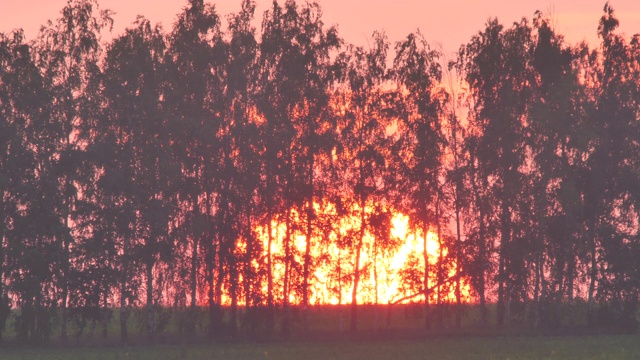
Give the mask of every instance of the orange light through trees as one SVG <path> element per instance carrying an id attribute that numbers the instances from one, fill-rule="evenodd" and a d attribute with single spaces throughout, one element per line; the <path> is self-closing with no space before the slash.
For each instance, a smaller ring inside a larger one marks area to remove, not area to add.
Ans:
<path id="1" fill-rule="evenodd" d="M 396 212 L 392 215 L 389 239 L 376 239 L 369 230 L 365 233 L 360 262 L 361 275 L 357 298 L 358 304 L 385 304 L 399 302 L 423 302 L 424 298 L 422 286 L 424 277 L 424 250 L 425 244 L 423 234 L 409 228 L 409 216 Z M 358 216 L 337 216 L 333 207 L 329 205 L 322 207 L 316 203 L 316 213 L 326 215 L 327 221 L 323 224 L 316 224 L 317 228 L 311 245 L 312 267 L 309 291 L 309 305 L 324 304 L 347 304 L 351 302 L 352 282 L 355 265 L 354 236 L 360 228 L 360 220 Z M 271 246 L 273 281 L 274 285 L 273 294 L 276 303 L 282 303 L 285 277 L 285 238 L 286 230 L 284 222 L 274 221 L 272 225 L 272 242 Z M 299 304 L 302 298 L 301 287 L 296 285 L 302 282 L 302 267 L 306 242 L 306 238 L 302 230 L 293 229 L 291 233 L 290 276 L 290 289 L 289 300 L 291 304 Z M 433 297 L 428 300 L 432 303 L 436 301 L 436 270 L 440 255 L 446 258 L 447 248 L 440 254 L 438 238 L 435 233 L 428 232 L 426 245 L 430 267 L 429 284 Z M 268 234 L 266 226 L 256 226 L 255 231 L 258 240 L 262 245 L 262 260 L 253 260 L 252 265 L 257 273 L 266 273 L 267 269 Z M 454 285 L 450 283 L 441 294 L 440 302 L 455 302 Z M 461 294 L 464 302 L 470 302 L 470 291 L 468 282 L 464 277 L 461 281 Z M 267 287 L 266 280 L 261 282 L 261 299 L 267 299 Z M 447 277 L 452 278 L 455 274 L 455 264 L 448 263 Z M 291 214 L 293 223 L 304 221 L 294 209 Z M 244 251 L 245 246 L 242 240 L 238 245 L 238 252 Z M 229 304 L 229 296 L 224 296 L 223 303 Z"/>

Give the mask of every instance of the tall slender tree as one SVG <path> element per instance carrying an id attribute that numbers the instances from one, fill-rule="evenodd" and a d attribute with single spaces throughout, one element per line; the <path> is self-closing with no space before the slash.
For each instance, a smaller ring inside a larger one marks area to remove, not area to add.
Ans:
<path id="1" fill-rule="evenodd" d="M 257 207 L 257 191 L 259 187 L 260 173 L 259 129 L 256 117 L 255 99 L 258 46 L 255 27 L 251 23 L 253 19 L 256 5 L 254 1 L 244 0 L 241 6 L 241 11 L 229 16 L 229 30 L 231 38 L 229 44 L 229 55 L 227 69 L 228 88 L 227 97 L 231 111 L 229 116 L 233 123 L 232 136 L 236 141 L 235 145 L 238 150 L 234 163 L 239 172 L 240 178 L 238 182 L 240 202 L 244 212 L 242 228 L 242 236 L 246 243 L 246 247 L 243 261 L 243 286 L 245 306 L 248 308 L 259 304 L 260 299 L 256 295 L 258 285 L 256 272 L 252 265 L 252 261 L 260 256 L 261 246 L 256 240 L 254 222 L 259 215 Z"/>
<path id="2" fill-rule="evenodd" d="M 344 207 L 357 225 L 347 237 L 354 255 L 353 264 L 350 329 L 357 332 L 357 318 L 359 286 L 363 268 L 362 260 L 366 236 L 369 229 L 369 213 L 374 205 L 382 199 L 386 161 L 386 151 L 388 143 L 385 129 L 388 124 L 389 102 L 391 93 L 384 90 L 383 85 L 388 75 L 386 62 L 389 45 L 385 35 L 381 33 L 375 33 L 373 37 L 374 44 L 368 51 L 361 47 L 350 46 L 340 55 L 338 62 L 342 67 L 342 86 L 338 106 L 343 114 L 337 125 L 338 138 L 341 145 L 336 154 L 345 165 L 343 169 L 344 182 L 342 189 Z"/>
<path id="3" fill-rule="evenodd" d="M 78 198 L 79 170 L 75 167 L 82 162 L 82 149 L 77 140 L 78 125 L 82 120 L 80 114 L 88 75 L 97 67 L 101 52 L 101 31 L 112 24 L 110 10 L 99 10 L 98 3 L 94 0 L 69 0 L 61 12 L 61 16 L 55 23 L 50 21 L 41 31 L 37 43 L 39 57 L 38 62 L 54 94 L 56 100 L 52 104 L 51 114 L 53 122 L 58 128 L 59 139 L 53 140 L 57 154 L 53 171 L 59 182 L 56 192 L 48 195 L 56 199 L 55 209 L 60 219 L 59 233 L 55 237 L 61 249 L 60 275 L 57 285 L 60 289 L 61 331 L 60 336 L 65 341 L 67 337 L 67 315 L 70 275 L 73 265 L 70 261 L 70 245 L 76 241 L 73 227 L 74 205 Z"/>
<path id="4" fill-rule="evenodd" d="M 532 73 L 528 54 L 532 49 L 531 28 L 525 19 L 506 29 L 495 19 L 488 22 L 485 30 L 474 36 L 471 41 L 460 49 L 460 58 L 464 65 L 462 69 L 474 99 L 475 124 L 480 130 L 475 155 L 483 166 L 483 172 L 489 176 L 492 194 L 499 202 L 498 215 L 500 227 L 498 275 L 498 324 L 502 325 L 506 316 L 508 325 L 510 318 L 510 301 L 517 297 L 526 282 L 522 260 L 518 256 L 519 245 L 511 245 L 513 239 L 513 228 L 516 217 L 516 202 L 522 180 L 522 174 L 525 155 L 525 124 L 524 120 L 531 96 Z"/>
<path id="5" fill-rule="evenodd" d="M 431 298 L 429 281 L 431 273 L 427 243 L 430 232 L 436 231 L 441 249 L 444 235 L 442 229 L 444 220 L 443 211 L 443 158 L 445 139 L 441 125 L 441 116 L 442 110 L 437 87 L 442 78 L 442 72 L 438 59 L 439 54 L 431 49 L 420 33 L 408 35 L 406 40 L 396 45 L 396 57 L 394 61 L 394 74 L 402 95 L 401 101 L 403 105 L 398 126 L 401 133 L 396 144 L 399 148 L 394 161 L 400 168 L 396 173 L 399 178 L 400 193 L 407 197 L 401 200 L 405 205 L 401 208 L 411 216 L 423 239 L 423 252 L 424 266 L 423 289 L 426 309 L 425 328 L 430 327 L 429 302 Z M 439 256 L 437 263 L 437 287 L 439 290 L 443 280 L 443 259 Z M 438 291 L 438 303 L 440 298 Z"/>
<path id="6" fill-rule="evenodd" d="M 224 67 L 224 51 L 225 45 L 222 39 L 219 17 L 214 8 L 200 0 L 192 0 L 175 23 L 170 40 L 169 54 L 171 61 L 168 66 L 171 81 L 167 83 L 167 101 L 172 120 L 171 126 L 173 150 L 179 157 L 182 168 L 182 177 L 179 201 L 183 211 L 180 234 L 190 240 L 190 244 L 186 245 L 191 257 L 189 266 L 190 320 L 188 331 L 193 333 L 197 314 L 199 269 L 201 263 L 200 250 L 205 249 L 208 253 L 204 256 L 210 260 L 216 250 L 214 242 L 215 236 L 212 230 L 213 217 L 211 213 L 210 196 L 216 193 L 215 184 L 219 176 L 219 167 L 215 160 L 219 156 L 221 144 L 218 135 L 222 119 L 221 112 L 223 97 L 223 79 L 220 75 Z M 213 288 L 213 275 L 206 277 L 208 287 Z M 207 261 L 206 267 L 215 266 Z"/>
<path id="7" fill-rule="evenodd" d="M 600 20 L 598 34 L 601 40 L 599 62 L 594 63 L 595 87 L 593 94 L 594 106 L 589 120 L 597 134 L 592 143 L 592 151 L 587 162 L 589 170 L 585 192 L 586 210 L 586 222 L 589 233 L 590 258 L 588 300 L 591 309 L 595 300 L 608 301 L 615 304 L 624 311 L 625 323 L 630 317 L 629 312 L 635 311 L 628 307 L 627 302 L 636 303 L 638 298 L 637 285 L 633 275 L 636 264 L 629 256 L 636 254 L 635 237 L 632 223 L 637 220 L 637 212 L 629 208 L 630 197 L 634 190 L 627 185 L 635 182 L 633 173 L 637 173 L 631 164 L 629 156 L 637 153 L 637 128 L 638 112 L 637 91 L 638 87 L 637 56 L 623 37 L 615 33 L 619 23 L 610 4 L 604 5 L 604 13 Z M 613 318 L 624 314 L 614 314 Z"/>
<path id="8" fill-rule="evenodd" d="M 464 150 L 464 140 L 466 136 L 466 129 L 461 120 L 461 114 L 464 110 L 466 93 L 462 89 L 462 80 L 456 71 L 455 62 L 444 57 L 443 68 L 443 81 L 447 94 L 448 101 L 443 105 L 443 114 L 445 120 L 447 145 L 445 153 L 449 157 L 450 161 L 444 161 L 446 168 L 446 182 L 453 209 L 452 208 L 455 230 L 455 242 L 450 250 L 454 251 L 455 273 L 455 286 L 454 293 L 456 301 L 456 327 L 461 327 L 462 307 L 462 282 L 464 278 L 463 273 L 467 271 L 464 255 L 464 240 L 466 236 L 464 232 L 464 226 L 463 211 L 465 207 L 469 207 L 470 195 L 469 189 L 465 188 L 465 181 L 468 177 L 464 165 L 468 158 Z"/>
<path id="9" fill-rule="evenodd" d="M 124 230 L 120 269 L 122 276 L 120 285 L 121 325 L 121 337 L 126 341 L 127 300 L 131 300 L 131 266 L 143 266 L 146 295 L 146 329 L 149 337 L 153 337 L 155 332 L 155 319 L 154 308 L 158 301 L 154 294 L 154 277 L 156 264 L 161 261 L 167 261 L 170 256 L 171 246 L 169 239 L 169 220 L 174 209 L 171 203 L 172 184 L 177 172 L 169 146 L 166 119 L 161 102 L 165 49 L 165 42 L 159 27 L 153 27 L 145 18 L 138 18 L 134 27 L 127 30 L 126 34 L 116 39 L 108 51 L 105 67 L 104 82 L 106 105 L 109 109 L 105 120 L 115 125 L 110 135 L 113 146 L 123 154 L 109 165 L 112 176 L 124 175 L 128 181 L 119 184 L 117 190 L 124 198 L 121 204 L 126 206 L 127 214 L 120 228 Z"/>
<path id="10" fill-rule="evenodd" d="M 533 54 L 533 66 L 537 76 L 536 88 L 537 96 L 531 107 L 529 117 L 530 145 L 536 169 L 529 177 L 534 197 L 531 201 L 533 218 L 530 226 L 537 231 L 528 231 L 534 235 L 532 260 L 534 285 L 533 294 L 535 312 L 534 327 L 540 323 L 545 304 L 557 301 L 573 301 L 579 246 L 577 239 L 583 237 L 579 230 L 579 215 L 582 211 L 577 179 L 580 170 L 584 165 L 581 160 L 586 154 L 586 142 L 580 134 L 584 132 L 584 120 L 581 116 L 580 88 L 576 70 L 571 66 L 576 53 L 564 45 L 562 37 L 555 33 L 549 21 L 538 12 L 534 21 L 537 37 Z M 552 261 L 553 267 L 546 267 Z"/>
<path id="11" fill-rule="evenodd" d="M 302 263 L 302 306 L 307 307 L 309 296 L 309 280 L 311 265 L 311 243 L 313 238 L 315 213 L 314 202 L 318 195 L 315 183 L 317 168 L 316 160 L 319 152 L 329 150 L 322 147 L 321 136 L 332 127 L 324 125 L 330 119 L 328 115 L 329 56 L 340 44 L 335 28 L 324 30 L 319 4 L 307 4 L 299 9 L 295 1 L 287 1 L 282 9 L 275 1 L 272 9 L 264 16 L 261 50 L 264 65 L 261 91 L 275 92 L 260 101 L 262 112 L 265 116 L 270 137 L 275 143 L 267 144 L 268 162 L 278 159 L 283 190 L 285 234 L 284 244 L 285 252 L 284 264 L 285 268 L 283 294 L 284 316 L 283 331 L 288 332 L 288 313 L 289 297 L 292 287 L 292 272 L 295 248 L 291 243 L 294 225 L 291 211 L 296 207 L 299 214 L 305 214 L 305 233 L 306 243 Z"/>
<path id="12" fill-rule="evenodd" d="M 37 248 L 40 234 L 36 221 L 39 216 L 36 204 L 41 201 L 38 178 L 41 174 L 38 158 L 47 143 L 47 130 L 45 126 L 49 113 L 48 105 L 51 100 L 51 94 L 35 63 L 36 57 L 30 45 L 25 43 L 23 31 L 16 31 L 10 34 L 0 34 L 0 145 L 4 150 L 0 156 L 0 257 L 0 341 L 13 306 L 21 309 L 17 322 L 17 335 L 19 340 L 36 342 L 42 340 L 50 325 L 38 310 L 43 304 L 38 293 L 51 274 L 47 274 L 46 263 L 51 257 Z M 38 222 L 48 220 L 50 216 L 43 216 Z"/>

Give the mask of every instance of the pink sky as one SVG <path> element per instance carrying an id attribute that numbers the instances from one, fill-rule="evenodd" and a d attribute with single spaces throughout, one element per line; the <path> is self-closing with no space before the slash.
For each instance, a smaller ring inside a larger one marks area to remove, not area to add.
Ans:
<path id="1" fill-rule="evenodd" d="M 538 0 L 524 1 L 502 0 L 441 0 L 437 1 L 419 0 L 318 0 L 323 9 L 325 25 L 338 25 L 342 37 L 348 42 L 366 46 L 367 41 L 374 30 L 384 30 L 392 42 L 399 41 L 407 34 L 419 28 L 429 42 L 436 47 L 439 43 L 447 51 L 454 51 L 482 28 L 488 18 L 496 16 L 504 24 L 510 24 L 524 16 L 531 19 L 535 10 L 554 13 L 557 28 L 572 44 L 585 39 L 594 45 L 597 41 L 596 30 L 605 0 Z M 0 0 L 0 32 L 7 32 L 15 28 L 23 28 L 28 39 L 34 39 L 40 26 L 50 19 L 56 19 L 67 0 Z M 99 0 L 102 9 L 108 8 L 116 12 L 114 34 L 120 34 L 140 13 L 154 22 L 161 22 L 166 29 L 170 28 L 177 15 L 186 4 L 188 0 Z M 640 0 L 612 0 L 611 3 L 621 24 L 620 31 L 629 37 L 640 32 Z M 238 11 L 241 0 L 209 1 L 215 5 L 220 15 Z M 263 12 L 271 5 L 271 0 L 257 0 L 257 18 L 261 19 Z"/>

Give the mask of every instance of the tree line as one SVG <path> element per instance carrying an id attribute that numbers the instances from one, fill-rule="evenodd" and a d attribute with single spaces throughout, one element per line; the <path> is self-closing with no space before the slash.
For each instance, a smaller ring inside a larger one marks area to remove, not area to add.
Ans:
<path id="1" fill-rule="evenodd" d="M 425 328 L 442 326 L 437 309 L 445 303 L 443 294 L 453 292 L 457 327 L 462 317 L 461 281 L 467 280 L 484 324 L 553 328 L 582 322 L 595 327 L 635 329 L 640 283 L 640 34 L 628 39 L 615 31 L 619 23 L 607 2 L 597 28 L 600 44 L 568 44 L 541 12 L 507 26 L 493 18 L 452 57 L 432 48 L 419 31 L 392 45 L 383 33 L 376 31 L 367 47 L 345 44 L 335 27 L 326 27 L 318 3 L 275 2 L 263 15 L 260 32 L 254 26 L 255 2 L 243 0 L 239 11 L 224 18 L 202 0 L 190 0 L 168 31 L 142 17 L 106 44 L 101 39 L 113 24 L 110 10 L 100 10 L 97 0 L 69 0 L 57 20 L 46 23 L 35 40 L 27 42 L 21 30 L 0 34 L 0 180 L 0 337 L 10 324 L 19 340 L 45 342 L 56 328 L 63 340 L 89 322 L 102 324 L 105 337 L 110 316 L 117 313 L 121 339 L 127 340 L 132 311 L 141 311 L 147 336 L 154 339 L 179 308 L 181 331 L 189 335 L 201 330 L 217 337 L 247 331 L 291 333 L 293 325 L 308 329 L 307 313 L 318 266 L 333 263 L 332 276 L 351 290 L 351 330 L 357 330 L 359 282 L 376 269 L 375 260 L 401 245 L 389 234 L 394 213 L 408 215 L 410 229 L 424 238 L 424 259 L 403 272 L 403 284 L 424 304 Z M 426 237 L 430 232 L 436 234 L 439 250 L 435 266 L 428 261 Z M 338 248 L 346 268 L 319 249 Z M 293 324 L 293 306 L 302 308 L 302 322 Z M 206 313 L 206 327 L 197 327 L 199 317 Z M 489 312 L 495 302 L 495 319 Z"/>

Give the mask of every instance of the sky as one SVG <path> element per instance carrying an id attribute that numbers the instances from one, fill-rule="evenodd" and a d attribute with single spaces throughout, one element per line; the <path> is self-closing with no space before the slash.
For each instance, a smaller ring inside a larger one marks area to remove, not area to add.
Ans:
<path id="1" fill-rule="evenodd" d="M 552 15 L 558 31 L 572 44 L 585 40 L 593 45 L 598 43 L 596 31 L 605 0 L 492 0 L 328 0 L 317 0 L 323 11 L 323 20 L 326 25 L 337 25 L 340 33 L 346 42 L 367 47 L 371 34 L 376 30 L 384 30 L 391 42 L 401 41 L 407 34 L 419 29 L 432 46 L 448 52 L 455 51 L 483 28 L 488 18 L 497 17 L 502 24 L 509 25 L 525 16 L 531 20 L 536 9 Z M 16 28 L 24 29 L 27 39 L 34 39 L 41 25 L 49 19 L 56 19 L 68 0 L 0 0 L 0 32 L 8 32 Z M 115 11 L 113 36 L 122 33 L 141 13 L 153 23 L 161 23 L 166 30 L 170 29 L 178 14 L 186 4 L 188 0 L 98 0 L 101 8 Z M 621 25 L 619 30 L 629 38 L 640 31 L 640 0 L 610 0 Z M 237 12 L 240 8 L 240 0 L 209 0 L 221 15 Z M 271 0 L 257 0 L 256 25 L 259 29 L 261 15 L 271 5 Z"/>

